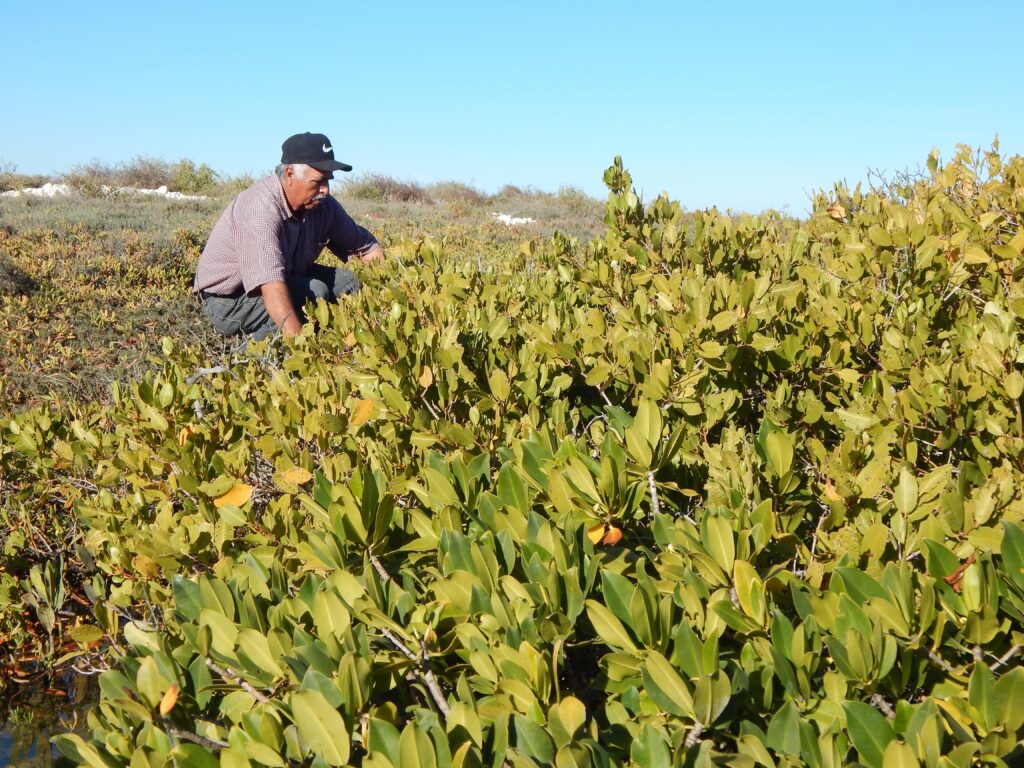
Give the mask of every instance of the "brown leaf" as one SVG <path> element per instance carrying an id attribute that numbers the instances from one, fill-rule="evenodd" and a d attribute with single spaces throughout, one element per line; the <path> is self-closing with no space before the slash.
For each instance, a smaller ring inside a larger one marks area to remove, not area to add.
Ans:
<path id="1" fill-rule="evenodd" d="M 238 483 L 222 496 L 214 500 L 215 507 L 218 508 L 227 505 L 241 506 L 251 499 L 253 492 L 253 487 L 244 483 Z"/>
<path id="2" fill-rule="evenodd" d="M 963 576 L 968 567 L 976 562 L 976 554 L 972 553 L 960 566 L 947 576 L 942 578 L 953 588 L 955 592 L 960 593 L 962 586 L 961 584 Z"/>
<path id="3" fill-rule="evenodd" d="M 845 220 L 846 216 L 846 211 L 840 204 L 836 203 L 827 208 L 826 211 L 830 217 L 839 221 Z"/>
<path id="4" fill-rule="evenodd" d="M 361 425 L 368 421 L 374 412 L 375 402 L 371 399 L 362 400 L 357 399 L 352 410 L 352 416 L 350 420 L 350 426 L 356 427 Z"/>
<path id="5" fill-rule="evenodd" d="M 623 536 L 621 529 L 615 526 L 610 526 L 607 531 L 602 540 L 602 544 L 609 546 L 613 546 L 619 542 Z"/>

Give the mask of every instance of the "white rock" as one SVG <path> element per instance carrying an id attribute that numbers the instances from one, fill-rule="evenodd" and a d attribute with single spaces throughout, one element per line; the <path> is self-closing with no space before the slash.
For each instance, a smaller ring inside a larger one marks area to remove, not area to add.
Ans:
<path id="1" fill-rule="evenodd" d="M 498 222 L 508 226 L 534 223 L 535 219 L 526 217 L 514 217 L 509 214 L 493 212 L 491 214 Z"/>

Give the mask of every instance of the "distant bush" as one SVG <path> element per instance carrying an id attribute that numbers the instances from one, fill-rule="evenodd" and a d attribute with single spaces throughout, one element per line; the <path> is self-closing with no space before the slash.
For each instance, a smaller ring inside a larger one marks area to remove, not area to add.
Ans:
<path id="1" fill-rule="evenodd" d="M 428 204 L 434 201 L 422 185 L 414 182 L 404 182 L 385 174 L 371 173 L 343 182 L 342 186 L 343 194 L 353 199 L 372 200 L 388 202 L 411 202 Z"/>
<path id="2" fill-rule="evenodd" d="M 0 192 L 4 192 L 14 190 L 19 190 L 28 187 L 39 187 L 51 180 L 49 177 L 42 175 L 34 175 L 18 174 L 16 165 L 11 162 L 0 163 Z"/>
<path id="3" fill-rule="evenodd" d="M 163 186 L 169 186 L 171 175 L 171 166 L 165 161 L 156 158 L 141 156 L 136 156 L 130 162 L 115 166 L 115 177 L 117 186 L 154 189 Z"/>
<path id="4" fill-rule="evenodd" d="M 603 202 L 597 200 L 589 196 L 579 188 L 572 186 L 563 186 L 559 190 L 556 196 L 558 202 L 569 211 L 573 213 L 580 214 L 599 211 L 603 206 Z"/>
<path id="5" fill-rule="evenodd" d="M 229 195 L 234 195 L 248 188 L 256 181 L 256 177 L 248 173 L 244 173 L 237 176 L 229 177 L 220 177 L 218 174 L 218 182 L 215 191 L 220 194 Z"/>
<path id="6" fill-rule="evenodd" d="M 211 190 L 217 185 L 219 178 L 217 173 L 205 163 L 197 166 L 194 162 L 188 159 L 182 159 L 170 166 L 169 173 L 169 181 L 167 185 L 170 190 L 193 194 Z"/>
<path id="7" fill-rule="evenodd" d="M 550 193 L 544 193 L 532 187 L 522 187 L 511 184 L 507 184 L 500 188 L 498 192 L 493 199 L 498 200 L 533 200 L 545 197 L 550 197 Z"/>
<path id="8" fill-rule="evenodd" d="M 435 200 L 443 202 L 453 202 L 468 203 L 474 205 L 481 205 L 487 203 L 490 199 L 487 194 L 470 185 L 455 181 L 445 181 L 432 184 L 427 188 L 428 195 Z"/>
<path id="9" fill-rule="evenodd" d="M 192 193 L 213 191 L 220 181 L 218 174 L 207 164 L 198 164 L 191 160 L 184 158 L 172 164 L 157 158 L 138 156 L 127 163 L 109 164 L 94 160 L 86 164 L 73 166 L 62 178 L 65 183 L 87 195 L 98 195 L 103 193 L 103 188 L 114 189 L 121 187 L 128 187 L 140 189 L 155 189 L 163 186 L 173 191 Z"/>

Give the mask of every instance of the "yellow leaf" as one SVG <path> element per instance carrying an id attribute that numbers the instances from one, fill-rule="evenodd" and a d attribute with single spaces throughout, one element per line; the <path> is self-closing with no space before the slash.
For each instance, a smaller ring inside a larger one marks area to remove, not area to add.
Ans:
<path id="1" fill-rule="evenodd" d="M 350 348 L 355 346 L 357 342 L 356 337 L 353 332 L 349 332 L 344 340 L 345 345 Z"/>
<path id="2" fill-rule="evenodd" d="M 188 438 L 197 433 L 195 426 L 191 424 L 188 424 L 180 430 L 178 437 L 179 446 L 184 446 L 188 439 Z"/>
<path id="3" fill-rule="evenodd" d="M 374 410 L 375 403 L 372 399 L 363 400 L 357 399 L 353 408 L 352 417 L 349 424 L 354 427 L 360 426 L 369 420 L 372 415 Z"/>
<path id="4" fill-rule="evenodd" d="M 172 683 L 170 687 L 161 699 L 159 706 L 159 711 L 162 716 L 167 715 L 174 707 L 178 699 L 179 687 L 176 683 Z"/>
<path id="5" fill-rule="evenodd" d="M 132 561 L 133 567 L 139 574 L 148 579 L 157 579 L 160 575 L 160 569 L 157 563 L 148 556 L 139 554 L 134 557 Z"/>
<path id="6" fill-rule="evenodd" d="M 307 469 L 300 467 L 293 467 L 282 474 L 283 479 L 297 485 L 301 485 L 311 480 L 313 476 Z"/>
<path id="7" fill-rule="evenodd" d="M 430 387 L 434 380 L 432 369 L 428 366 L 424 365 L 418 380 L 419 384 L 424 388 Z"/>
<path id="8" fill-rule="evenodd" d="M 588 529 L 587 534 L 593 544 L 597 544 L 601 541 L 605 534 L 605 529 L 606 527 L 604 523 L 600 523 L 593 526 Z"/>
<path id="9" fill-rule="evenodd" d="M 252 487 L 244 483 L 238 483 L 232 487 L 229 491 L 215 500 L 214 503 L 215 507 L 219 508 L 226 505 L 241 506 L 251 499 L 253 491 Z"/>

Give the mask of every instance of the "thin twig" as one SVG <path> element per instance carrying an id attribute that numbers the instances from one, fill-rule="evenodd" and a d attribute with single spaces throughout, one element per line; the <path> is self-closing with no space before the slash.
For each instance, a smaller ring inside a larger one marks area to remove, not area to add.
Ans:
<path id="1" fill-rule="evenodd" d="M 400 639 L 387 629 L 383 629 L 382 634 L 405 656 L 417 664 L 417 672 L 426 685 L 435 703 L 445 718 L 449 716 L 450 710 L 443 692 L 433 673 L 427 665 L 426 645 L 421 643 L 421 655 L 418 656 L 402 643 Z"/>
<path id="2" fill-rule="evenodd" d="M 1014 644 L 1009 650 L 992 665 L 991 670 L 994 672 L 1004 665 L 1020 651 L 1023 646 L 1020 644 Z"/>
<path id="3" fill-rule="evenodd" d="M 871 698 L 871 704 L 883 713 L 889 719 L 893 719 L 895 716 L 895 712 L 888 702 L 879 694 L 874 694 Z"/>
<path id="4" fill-rule="evenodd" d="M 431 414 L 435 419 L 440 420 L 443 418 L 439 411 L 435 407 L 433 404 L 428 401 L 424 395 L 421 395 L 420 398 Z"/>
<path id="5" fill-rule="evenodd" d="M 226 365 L 218 365 L 212 367 L 198 368 L 193 374 L 186 378 L 186 384 L 190 385 L 194 383 L 200 378 L 205 375 L 211 375 L 230 371 L 230 367 Z"/>
<path id="6" fill-rule="evenodd" d="M 207 657 L 205 661 L 206 666 L 219 675 L 227 680 L 235 682 L 244 690 L 261 703 L 266 704 L 270 703 L 270 699 L 259 691 L 252 685 L 230 669 L 221 667 Z"/>
<path id="7" fill-rule="evenodd" d="M 172 727 L 168 729 L 168 733 L 179 739 L 193 743 L 203 747 L 207 749 L 217 751 L 229 747 L 229 743 L 218 740 L 207 738 L 188 731 Z"/>
<path id="8" fill-rule="evenodd" d="M 652 511 L 654 515 L 660 515 L 660 504 L 655 482 L 654 473 L 652 470 L 647 473 L 648 485 L 651 497 L 652 507 Z"/>
<path id="9" fill-rule="evenodd" d="M 956 669 L 937 654 L 933 650 L 929 650 L 927 654 L 929 659 L 949 674 L 956 674 Z"/>
<path id="10" fill-rule="evenodd" d="M 687 735 L 684 744 L 685 748 L 690 749 L 695 747 L 704 731 L 704 725 L 699 722 L 696 722 L 693 728 Z"/>
<path id="11" fill-rule="evenodd" d="M 390 575 L 376 555 L 374 555 L 371 547 L 368 551 L 370 561 L 379 576 L 384 583 L 391 579 Z"/>

